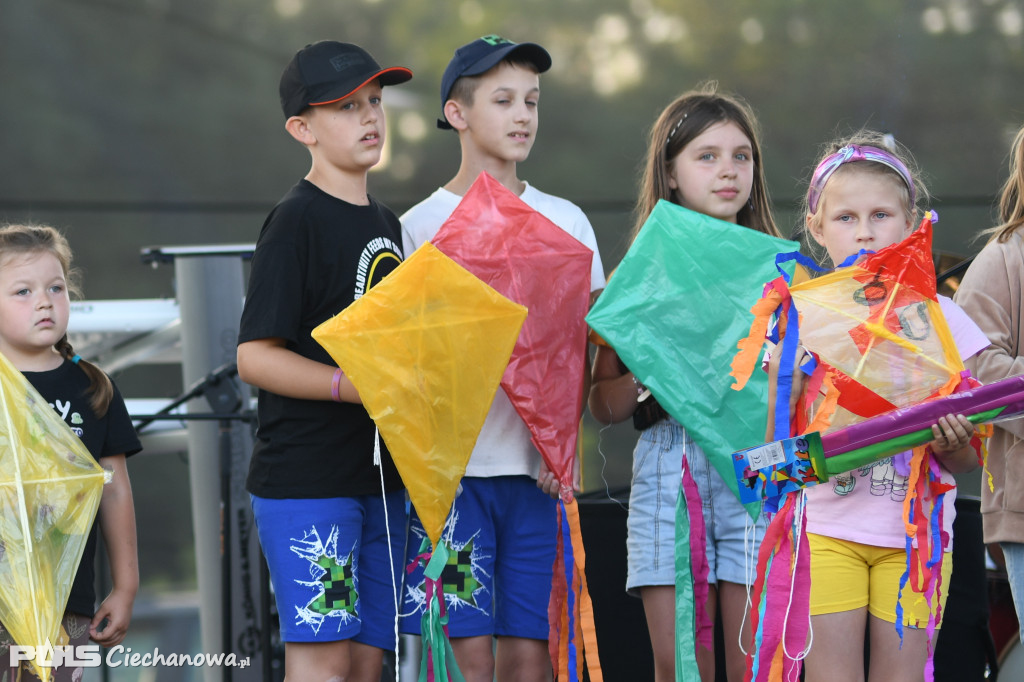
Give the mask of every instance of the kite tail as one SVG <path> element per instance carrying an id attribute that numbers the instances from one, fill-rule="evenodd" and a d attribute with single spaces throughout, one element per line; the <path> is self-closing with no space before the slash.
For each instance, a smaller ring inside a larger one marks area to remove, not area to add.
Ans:
<path id="1" fill-rule="evenodd" d="M 896 629 L 902 645 L 904 622 L 903 594 L 908 581 L 915 600 L 924 599 L 930 609 L 926 627 L 927 637 L 927 655 L 924 673 L 926 682 L 934 680 L 934 652 L 932 644 L 935 630 L 941 620 L 941 569 L 945 558 L 943 550 L 950 540 L 943 527 L 945 493 L 955 486 L 941 482 L 941 472 L 929 446 L 921 446 L 913 449 L 910 465 L 907 496 L 904 500 L 903 515 L 906 532 L 907 567 L 900 580 L 896 609 Z"/>
<path id="2" fill-rule="evenodd" d="M 970 441 L 970 445 L 975 452 L 977 457 L 978 464 L 982 469 L 984 476 L 989 488 L 990 492 L 994 492 L 994 482 L 992 474 L 987 465 L 988 459 L 988 450 L 987 446 L 988 440 L 994 433 L 994 424 L 975 424 L 975 432 Z"/>
<path id="3" fill-rule="evenodd" d="M 825 395 L 813 419 L 801 433 L 824 432 L 831 424 L 831 419 L 837 407 L 839 396 L 839 391 L 832 378 L 836 371 L 822 362 L 819 362 L 804 392 L 804 413 L 809 413 L 812 404 L 823 386 L 825 390 Z"/>
<path id="4" fill-rule="evenodd" d="M 795 682 L 799 677 L 803 658 L 806 654 L 806 641 L 809 629 L 810 557 L 805 530 L 805 496 L 795 492 L 787 495 L 783 506 L 770 522 L 759 551 L 757 575 L 752 591 L 751 621 L 754 632 L 754 648 L 748 653 L 745 682 Z"/>
<path id="5" fill-rule="evenodd" d="M 706 549 L 706 532 L 700 495 L 684 455 L 680 493 L 677 499 L 675 550 L 676 645 L 675 650 L 676 678 L 677 682 L 701 682 L 696 659 L 697 646 L 713 651 L 713 625 L 706 606 L 709 589 L 707 579 L 709 571 Z"/>
<path id="6" fill-rule="evenodd" d="M 448 635 L 447 626 L 448 620 L 441 576 L 443 570 L 447 563 L 449 555 L 445 543 L 439 542 L 432 553 L 423 554 L 421 549 L 421 560 L 427 561 L 424 573 L 424 585 L 426 596 L 424 612 L 421 618 L 421 626 L 422 652 L 419 682 L 435 682 L 439 680 L 447 682 L 466 682 L 458 668 Z M 430 541 L 424 538 L 424 547 Z"/>
<path id="7" fill-rule="evenodd" d="M 737 343 L 738 351 L 732 361 L 730 374 L 736 381 L 731 387 L 736 390 L 742 390 L 753 372 L 760 357 L 772 315 L 788 309 L 790 300 L 788 288 L 781 277 L 766 285 L 764 296 L 749 310 L 754 316 L 748 336 Z M 780 325 L 784 327 L 784 321 L 780 320 Z"/>
<path id="8" fill-rule="evenodd" d="M 577 501 L 560 499 L 557 505 L 557 545 L 549 610 L 549 649 L 556 682 L 582 681 L 584 660 L 591 682 L 602 682 L 603 676 L 599 661 L 594 615 L 585 574 L 585 557 Z"/>

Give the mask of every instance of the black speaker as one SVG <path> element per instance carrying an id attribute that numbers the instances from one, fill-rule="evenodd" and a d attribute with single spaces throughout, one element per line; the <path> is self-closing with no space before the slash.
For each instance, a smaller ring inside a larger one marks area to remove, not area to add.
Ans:
<path id="1" fill-rule="evenodd" d="M 628 491 L 610 497 L 602 491 L 601 497 L 579 496 L 578 501 L 581 530 L 587 561 L 585 569 L 589 592 L 593 603 L 595 624 L 602 671 L 605 680 L 654 680 L 653 657 L 642 601 L 626 594 L 626 522 L 628 503 Z"/>
<path id="2" fill-rule="evenodd" d="M 976 499 L 958 496 L 955 502 L 956 516 L 953 529 L 952 574 L 947 590 L 948 596 L 934 652 L 935 682 L 960 682 L 986 679 L 986 669 L 993 647 L 988 625 L 989 607 L 986 597 L 988 586 L 985 562 L 985 548 L 983 542 L 980 502 Z"/>

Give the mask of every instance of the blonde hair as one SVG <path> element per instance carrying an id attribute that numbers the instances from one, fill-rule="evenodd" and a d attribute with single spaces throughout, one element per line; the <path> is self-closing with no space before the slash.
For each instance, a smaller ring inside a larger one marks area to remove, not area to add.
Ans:
<path id="1" fill-rule="evenodd" d="M 678 202 L 669 184 L 671 164 L 687 144 L 714 124 L 728 122 L 735 124 L 746 136 L 751 144 L 754 168 L 750 199 L 737 215 L 737 224 L 777 237 L 781 236 L 773 217 L 762 163 L 757 120 L 748 104 L 737 97 L 717 92 L 717 82 L 709 81 L 679 96 L 662 111 L 650 131 L 648 149 L 641 177 L 637 201 L 634 210 L 634 224 L 631 235 L 631 241 L 635 239 L 657 202 L 662 199 Z"/>
<path id="2" fill-rule="evenodd" d="M 48 226 L 19 224 L 0 225 L 0 267 L 4 266 L 10 258 L 14 257 L 44 253 L 48 253 L 54 256 L 60 264 L 66 280 L 69 293 L 80 295 L 78 284 L 78 271 L 72 267 L 72 254 L 68 241 L 60 232 Z M 90 399 L 90 405 L 97 417 L 103 417 L 106 413 L 114 393 L 112 384 L 109 378 L 100 368 L 89 362 L 79 358 L 76 363 L 86 374 L 90 381 L 88 392 Z M 74 361 L 76 354 L 66 334 L 53 346 L 63 358 Z"/>
<path id="3" fill-rule="evenodd" d="M 1001 189 L 999 204 L 999 215 L 1000 225 L 985 230 L 981 233 L 990 235 L 989 241 L 996 241 L 1004 243 L 1024 224 L 1024 204 L 1021 199 L 1024 194 L 1024 126 L 1016 134 L 1011 147 L 1009 163 L 1009 175 Z"/>
<path id="4" fill-rule="evenodd" d="M 830 179 L 851 172 L 866 172 L 889 178 L 898 189 L 907 220 L 914 228 L 918 212 L 918 205 L 928 203 L 928 193 L 912 155 L 906 147 L 897 141 L 892 135 L 870 130 L 862 129 L 852 134 L 837 138 L 825 144 L 820 153 L 815 168 L 823 161 L 845 147 L 853 145 L 864 147 L 874 147 L 888 152 L 905 166 L 909 174 L 909 180 L 914 184 L 913 193 L 903 175 L 893 168 L 881 162 L 862 160 L 842 164 L 832 174 Z M 828 181 L 820 190 L 820 199 L 817 203 L 815 212 L 811 211 L 807 194 L 802 198 L 800 217 L 796 232 L 808 232 L 809 226 L 805 216 L 811 216 L 810 223 L 816 225 L 820 223 L 822 208 L 825 203 L 825 196 L 828 186 Z M 804 239 L 810 249 L 820 251 L 813 239 Z"/>

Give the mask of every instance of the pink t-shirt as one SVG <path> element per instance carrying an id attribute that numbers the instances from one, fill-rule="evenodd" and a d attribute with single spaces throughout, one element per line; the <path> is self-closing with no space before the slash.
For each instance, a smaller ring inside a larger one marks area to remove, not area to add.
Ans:
<path id="1" fill-rule="evenodd" d="M 895 464 L 898 455 L 831 478 L 828 482 L 807 488 L 807 532 L 873 546 L 899 548 L 905 547 L 906 536 L 902 518 L 903 501 L 907 493 L 907 478 L 899 473 Z M 971 357 L 989 345 L 989 340 L 960 307 L 947 297 L 938 296 L 939 302 L 962 358 Z M 943 525 L 948 537 L 952 539 L 952 526 L 955 515 L 954 505 L 956 488 L 945 494 L 943 502 Z M 943 468 L 941 481 L 954 484 L 953 475 Z M 951 544 L 943 549 L 951 551 Z"/>

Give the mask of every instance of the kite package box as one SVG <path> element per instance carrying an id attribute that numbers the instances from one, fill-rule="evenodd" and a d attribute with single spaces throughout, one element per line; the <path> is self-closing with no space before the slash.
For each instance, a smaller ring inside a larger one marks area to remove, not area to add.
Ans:
<path id="1" fill-rule="evenodd" d="M 817 431 L 808 434 L 785 439 L 735 452 L 732 457 L 739 486 L 740 501 L 745 504 L 759 502 L 764 499 L 780 497 L 790 492 L 828 481 L 821 438 Z"/>

